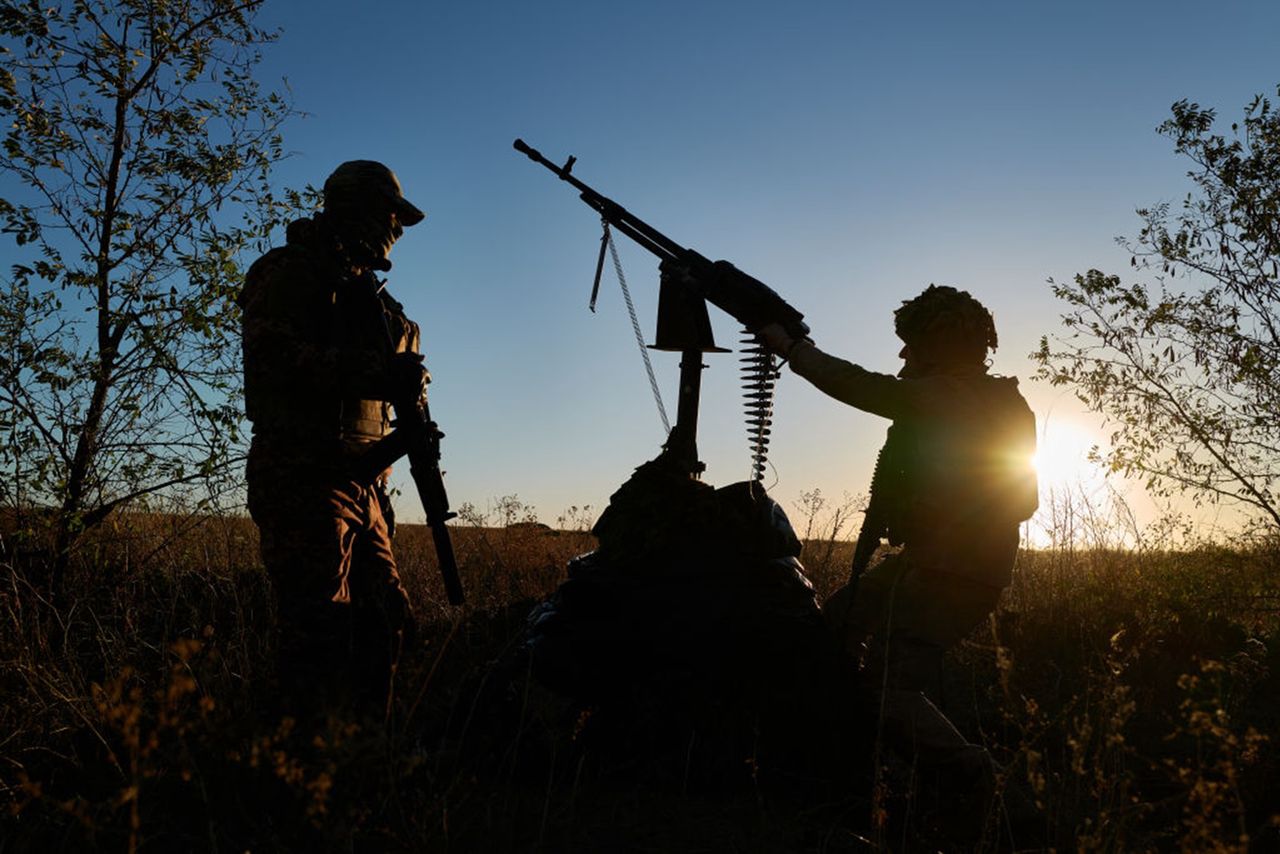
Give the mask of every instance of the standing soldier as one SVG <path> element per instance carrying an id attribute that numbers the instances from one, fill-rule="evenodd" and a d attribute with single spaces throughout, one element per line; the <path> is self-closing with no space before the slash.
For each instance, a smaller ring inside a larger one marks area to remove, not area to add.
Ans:
<path id="1" fill-rule="evenodd" d="M 370 480 L 354 474 L 360 454 L 390 431 L 390 400 L 419 400 L 429 378 L 418 351 L 419 330 L 374 274 L 392 268 L 387 255 L 405 228 L 423 220 L 424 214 L 405 199 L 395 175 L 381 163 L 358 159 L 341 164 L 324 183 L 324 211 L 289 224 L 286 245 L 272 250 L 251 266 L 241 295 L 246 412 L 254 428 L 247 469 L 249 510 L 260 531 L 262 558 L 273 583 L 278 611 L 278 674 L 286 708 L 305 713 L 353 703 L 373 712 L 385 707 L 411 611 L 391 549 L 392 513 L 385 484 L 389 470 Z"/>
<path id="2" fill-rule="evenodd" d="M 935 693 L 945 652 L 989 618 L 1010 578 L 1019 541 L 1019 525 L 1037 509 L 1037 481 L 1030 461 L 1035 449 L 1035 419 L 1013 379 L 987 373 L 987 353 L 997 347 L 997 336 L 991 313 L 967 292 L 932 285 L 895 312 L 895 331 L 904 344 L 899 356 L 905 361 L 897 377 L 872 372 L 822 352 L 810 340 L 793 340 L 776 324 L 763 330 L 772 350 L 789 358 L 792 369 L 828 395 L 851 406 L 893 420 L 878 462 L 852 580 L 824 605 L 824 611 L 848 649 L 865 663 L 866 684 L 880 712 L 884 735 L 900 754 L 954 782 L 992 782 L 994 766 L 986 750 L 966 740 L 926 696 Z M 883 537 L 902 549 L 864 573 L 865 564 Z"/>

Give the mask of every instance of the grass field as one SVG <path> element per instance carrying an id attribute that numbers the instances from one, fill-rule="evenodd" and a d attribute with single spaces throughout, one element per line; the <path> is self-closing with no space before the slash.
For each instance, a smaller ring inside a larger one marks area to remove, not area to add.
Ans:
<path id="1" fill-rule="evenodd" d="M 7 534 L 0 583 L 0 851 L 347 851 L 816 851 L 923 850 L 932 837 L 906 814 L 910 801 L 866 797 L 872 767 L 848 767 L 851 786 L 829 785 L 822 796 L 771 782 L 766 767 L 752 788 L 724 791 L 610 765 L 582 745 L 566 704 L 526 683 L 493 714 L 496 667 L 519 641 L 528 609 L 563 581 L 566 560 L 593 547 L 588 510 L 573 508 L 554 530 L 534 524 L 517 500 L 509 497 L 453 529 L 468 605 L 452 610 L 442 600 L 428 531 L 403 525 L 396 539 L 402 571 L 423 626 L 402 665 L 392 714 L 386 726 L 334 716 L 321 729 L 303 732 L 271 714 L 272 608 L 269 587 L 257 565 L 256 532 L 247 519 L 123 515 L 110 522 L 80 554 L 70 603 L 54 610 L 28 581 L 36 560 Z M 1280 637 L 1280 551 L 1272 545 L 1123 550 L 1065 543 L 1055 549 L 1024 552 L 1000 613 L 949 659 L 942 705 L 967 736 L 986 744 L 1045 813 L 1045 845 L 1061 851 L 1280 851 Z M 809 535 L 803 560 L 820 597 L 843 581 L 851 546 L 836 537 L 847 525 L 820 506 L 796 524 Z"/>

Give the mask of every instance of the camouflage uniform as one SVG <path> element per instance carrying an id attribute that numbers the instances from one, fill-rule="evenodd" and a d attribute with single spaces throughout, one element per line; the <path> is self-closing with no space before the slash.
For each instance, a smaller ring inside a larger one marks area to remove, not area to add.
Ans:
<path id="1" fill-rule="evenodd" d="M 1010 580 L 1019 540 L 1019 524 L 1036 510 L 1036 482 L 1030 461 L 1035 449 L 1035 419 L 1012 378 L 990 376 L 981 362 L 956 363 L 910 379 L 875 373 L 824 353 L 808 342 L 798 342 L 789 352 L 791 368 L 827 394 L 854 407 L 893 420 L 895 430 L 903 431 L 910 463 L 888 535 L 902 547 L 830 599 L 823 608 L 851 652 L 864 655 L 870 703 L 876 703 L 886 738 L 905 756 L 914 756 L 923 766 L 939 768 L 952 763 L 971 768 L 991 766 L 986 751 L 967 742 L 926 696 L 936 694 L 944 653 L 990 617 Z M 868 635 L 875 639 L 869 648 L 862 647 Z"/>
<path id="2" fill-rule="evenodd" d="M 410 611 L 391 548 L 391 516 L 383 474 L 374 482 L 360 482 L 352 473 L 352 463 L 366 447 L 389 431 L 392 354 L 418 351 L 419 332 L 366 266 L 353 263 L 342 250 L 327 213 L 290 224 L 286 245 L 269 252 L 250 268 L 241 294 L 246 412 L 254 427 L 247 469 L 249 510 L 260 531 L 262 558 L 273 582 L 278 606 L 279 672 L 286 704 L 303 710 L 354 701 L 380 705 L 386 698 Z"/>

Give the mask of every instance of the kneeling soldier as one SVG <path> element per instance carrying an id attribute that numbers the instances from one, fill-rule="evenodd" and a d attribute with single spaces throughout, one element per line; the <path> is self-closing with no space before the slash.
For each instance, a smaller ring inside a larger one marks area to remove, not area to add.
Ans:
<path id="1" fill-rule="evenodd" d="M 901 755 L 956 781 L 991 782 L 994 766 L 986 750 L 964 738 L 928 698 L 936 694 L 944 653 L 989 618 L 1011 578 L 1021 525 L 1037 509 L 1037 480 L 1031 462 L 1036 443 L 1035 418 L 1018 389 L 1016 379 L 989 375 L 986 355 L 997 346 L 997 335 L 991 313 L 967 292 L 932 285 L 895 311 L 895 331 L 904 344 L 899 355 L 905 362 L 896 377 L 872 372 L 825 353 L 808 340 L 794 340 L 778 325 L 762 330 L 772 350 L 789 358 L 792 369 L 828 395 L 851 406 L 893 420 L 877 465 L 852 580 L 824 605 L 824 612 L 849 651 L 865 662 L 865 685 L 878 709 L 885 737 Z M 862 573 L 882 538 L 902 549 Z"/>

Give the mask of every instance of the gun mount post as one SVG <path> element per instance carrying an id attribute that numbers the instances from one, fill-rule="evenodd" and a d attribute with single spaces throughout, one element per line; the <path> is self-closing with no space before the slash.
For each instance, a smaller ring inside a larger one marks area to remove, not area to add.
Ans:
<path id="1" fill-rule="evenodd" d="M 707 366 L 702 363 L 702 351 L 693 349 L 683 350 L 680 365 L 680 382 L 676 423 L 668 439 L 667 447 L 692 477 L 699 478 L 706 467 L 698 458 L 696 436 L 702 371 Z"/>

